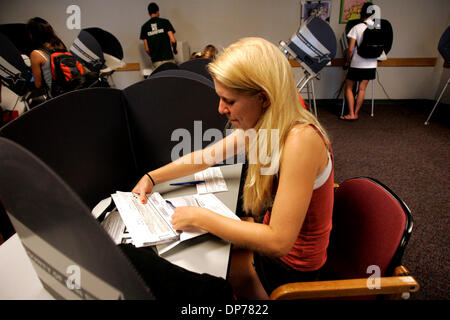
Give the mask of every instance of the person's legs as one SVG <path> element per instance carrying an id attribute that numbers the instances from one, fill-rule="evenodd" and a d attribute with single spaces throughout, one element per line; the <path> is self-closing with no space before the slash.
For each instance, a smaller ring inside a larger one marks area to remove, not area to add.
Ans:
<path id="1" fill-rule="evenodd" d="M 240 297 L 251 300 L 264 300 L 268 299 L 268 295 L 264 289 L 253 266 L 253 252 L 245 249 L 234 249 L 232 253 L 229 276 L 228 281 L 236 294 Z"/>
<path id="2" fill-rule="evenodd" d="M 353 91 L 353 88 L 355 84 L 355 80 L 346 79 L 345 84 L 345 98 L 349 109 L 349 113 L 346 115 L 340 117 L 343 119 L 349 119 L 347 120 L 355 119 L 355 108 L 354 110 L 355 104 L 355 99 Z"/>
<path id="3" fill-rule="evenodd" d="M 356 102 L 355 111 L 355 119 L 358 119 L 360 110 L 364 101 L 365 93 L 369 80 L 362 80 L 361 82 L 360 80 L 358 91 Z"/>

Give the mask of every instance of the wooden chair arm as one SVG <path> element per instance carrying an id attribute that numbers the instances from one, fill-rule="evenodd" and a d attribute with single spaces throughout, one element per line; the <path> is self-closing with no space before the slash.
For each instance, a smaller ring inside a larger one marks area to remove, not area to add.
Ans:
<path id="1" fill-rule="evenodd" d="M 291 283 L 283 285 L 275 289 L 270 295 L 271 300 L 315 299 L 320 298 L 332 298 L 345 297 L 360 296 L 381 295 L 400 294 L 407 292 L 414 292 L 418 291 L 420 287 L 417 281 L 410 275 L 404 276 L 397 276 L 376 278 L 372 278 L 370 283 L 378 284 L 375 280 L 380 280 L 378 288 L 369 289 L 368 284 L 368 278 L 326 281 L 304 282 Z"/>

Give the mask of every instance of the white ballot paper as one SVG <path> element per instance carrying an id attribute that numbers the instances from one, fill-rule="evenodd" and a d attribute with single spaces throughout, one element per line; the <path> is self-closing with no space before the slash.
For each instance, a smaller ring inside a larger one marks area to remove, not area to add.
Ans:
<path id="1" fill-rule="evenodd" d="M 198 194 L 214 193 L 215 192 L 228 191 L 226 183 L 224 179 L 221 171 L 219 167 L 211 167 L 207 169 L 199 172 L 194 175 L 196 181 L 201 180 L 205 180 L 205 183 L 200 183 L 196 185 Z"/>
<path id="2" fill-rule="evenodd" d="M 155 192 L 147 197 L 147 202 L 142 205 L 138 195 L 130 192 L 117 192 L 111 195 L 114 201 L 122 219 L 132 239 L 135 246 L 139 247 L 158 244 L 177 239 L 179 238 L 179 232 L 173 229 L 170 221 L 173 210 L 160 194 Z"/>
<path id="3" fill-rule="evenodd" d="M 206 208 L 224 216 L 237 220 L 241 220 L 213 194 L 196 194 L 187 196 L 172 198 L 165 200 L 159 193 L 155 192 L 147 196 L 147 203 L 143 205 L 140 201 L 138 195 L 130 192 L 117 192 L 111 196 L 116 205 L 128 233 L 132 239 L 132 243 L 137 247 L 156 245 L 159 254 L 165 253 L 183 241 L 208 233 L 201 229 L 196 229 L 189 232 L 179 232 L 173 229 L 170 220 L 174 211 L 172 207 L 187 206 L 198 206 Z M 117 233 L 113 240 L 118 241 L 120 237 Z M 122 234 L 122 243 L 124 235 Z"/>
<path id="4" fill-rule="evenodd" d="M 116 245 L 120 244 L 127 240 L 130 236 L 126 232 L 126 227 L 122 220 L 118 211 L 115 210 L 109 213 L 108 213 L 104 220 L 103 220 L 101 224 L 105 230 L 110 236 Z"/>
<path id="5" fill-rule="evenodd" d="M 234 213 L 219 199 L 213 194 L 208 194 L 198 194 L 174 198 L 167 199 L 174 207 L 189 206 L 197 206 L 206 208 L 211 210 L 226 217 L 228 217 L 237 220 L 241 219 Z M 189 231 L 191 232 L 184 231 L 180 234 L 180 238 L 177 240 L 156 246 L 159 255 L 163 254 L 173 248 L 181 242 L 201 235 L 207 233 L 205 230 L 199 229 L 194 230 Z"/>

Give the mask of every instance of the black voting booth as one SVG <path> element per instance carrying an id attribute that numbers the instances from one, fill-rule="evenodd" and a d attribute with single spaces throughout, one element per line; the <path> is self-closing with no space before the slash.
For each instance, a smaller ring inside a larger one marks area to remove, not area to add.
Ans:
<path id="1" fill-rule="evenodd" d="M 30 82 L 32 77 L 30 69 L 25 64 L 20 52 L 10 40 L 10 39 L 1 33 L 0 34 L 0 78 L 2 85 L 4 85 L 19 96 L 25 95 L 30 89 Z"/>
<path id="2" fill-rule="evenodd" d="M 179 69 L 191 71 L 199 74 L 205 77 L 211 81 L 213 81 L 213 79 L 207 68 L 207 66 L 211 61 L 211 59 L 205 58 L 199 58 L 195 59 L 192 59 L 184 62 L 179 65 Z"/>
<path id="3" fill-rule="evenodd" d="M 19 51 L 22 54 L 29 56 L 32 50 L 33 50 L 32 45 L 26 30 L 26 24 L 22 23 L 13 23 L 9 24 L 4 24 L 0 25 L 0 32 L 8 38 Z"/>
<path id="4" fill-rule="evenodd" d="M 76 56 L 79 61 L 89 70 L 97 74 L 98 76 L 98 82 L 94 85 L 99 86 L 108 86 L 108 78 L 112 80 L 111 76 L 117 68 L 123 67 L 126 64 L 122 61 L 123 57 L 123 50 L 121 44 L 115 36 L 108 32 L 100 28 L 93 27 L 82 29 L 72 44 L 69 51 Z"/>
<path id="5" fill-rule="evenodd" d="M 450 65 L 450 25 L 444 32 L 441 37 L 438 44 L 438 50 L 444 60 L 444 67 L 449 69 Z M 424 124 L 427 125 L 429 124 L 429 121 L 440 101 L 450 82 L 450 77 L 449 77 L 446 83 L 440 92 L 439 96 L 436 101 L 436 102 L 433 107 Z"/>
<path id="6" fill-rule="evenodd" d="M 317 110 L 316 106 L 313 80 L 317 77 L 319 72 L 335 57 L 336 53 L 337 44 L 335 35 L 330 25 L 319 17 L 315 16 L 310 16 L 288 42 L 280 41 L 279 48 L 288 58 L 292 58 L 299 62 L 304 71 L 304 76 L 298 81 L 297 86 L 298 92 L 301 92 L 304 87 L 307 86 L 308 99 L 310 102 L 310 92 L 312 95 L 315 116 L 317 117 Z"/>
<path id="7" fill-rule="evenodd" d="M 203 132 L 211 128 L 223 131 L 227 119 L 217 112 L 219 100 L 212 83 L 200 75 L 184 70 L 170 70 L 159 73 L 153 77 L 135 84 L 123 90 L 111 88 L 88 88 L 67 93 L 45 102 L 0 129 L 0 135 L 12 140 L 25 147 L 48 165 L 78 194 L 88 207 L 93 208 L 98 202 L 117 190 L 130 190 L 143 173 L 163 165 L 171 161 L 171 152 L 176 145 L 183 141 L 179 138 L 172 142 L 172 133 L 177 129 L 185 130 L 192 138 L 189 144 L 192 150 L 200 146 L 193 140 L 201 141 L 201 148 L 206 146 L 212 141 L 203 141 L 202 136 L 195 136 L 194 121 L 201 121 L 201 128 Z"/>
<path id="8" fill-rule="evenodd" d="M 172 132 L 180 128 L 193 137 L 189 142 L 192 150 L 204 147 L 210 143 L 200 136 L 196 138 L 194 121 L 202 121 L 202 131 L 213 128 L 222 131 L 227 119 L 217 112 L 219 99 L 214 90 L 213 83 L 202 76 L 186 70 L 167 70 L 123 90 L 111 88 L 87 88 L 63 94 L 40 105 L 0 129 L 0 144 L 6 152 L 0 156 L 0 196 L 24 245 L 34 253 L 41 249 L 34 240 L 23 238 L 26 233 L 35 233 L 58 251 L 121 293 L 125 299 L 137 299 L 154 298 L 153 289 L 149 290 L 133 269 L 96 221 L 89 211 L 101 200 L 118 190 L 129 191 L 143 174 L 172 160 L 171 151 L 180 140 L 172 141 Z M 142 252 L 125 252 L 139 263 L 140 259 L 153 259 L 160 273 L 168 268 L 177 269 L 176 273 L 188 274 L 190 284 L 204 282 L 203 289 L 217 287 L 210 297 L 229 296 L 229 288 L 224 279 L 192 273 L 169 264 L 163 267 L 160 258 L 147 256 L 138 257 Z M 185 289 L 192 291 L 191 297 L 198 299 L 209 295 L 192 285 Z M 43 256 L 44 260 L 50 265 L 59 263 L 56 256 Z M 47 286 L 48 290 L 58 298 L 65 297 L 64 285 L 56 294 Z M 38 219 L 41 215 L 48 223 L 44 229 Z M 55 222 L 50 218 L 57 214 L 62 211 Z M 9 186 L 11 178 L 18 187 Z M 94 243 L 97 245 L 86 247 L 86 243 Z M 178 299 L 186 293 L 178 292 Z M 45 274 L 41 278 L 45 286 Z M 200 146 L 195 140 L 200 139 Z"/>
<path id="9" fill-rule="evenodd" d="M 5 86 L 15 94 L 17 95 L 16 103 L 12 111 L 6 111 L 12 114 L 19 100 L 24 102 L 26 110 L 29 109 L 30 98 L 33 87 L 31 70 L 25 63 L 20 51 L 16 47 L 10 38 L 0 32 L 0 87 Z M 9 121 L 12 117 L 5 113 L 8 118 L 4 118 L 4 112 L 0 107 L 0 126 Z"/>

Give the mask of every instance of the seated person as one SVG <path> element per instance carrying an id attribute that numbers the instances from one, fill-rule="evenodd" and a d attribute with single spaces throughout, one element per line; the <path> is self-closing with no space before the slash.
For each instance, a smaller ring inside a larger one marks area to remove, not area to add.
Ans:
<path id="1" fill-rule="evenodd" d="M 140 195 L 141 202 L 145 203 L 145 194 L 151 193 L 153 185 L 203 170 L 242 150 L 247 154 L 248 167 L 243 194 L 243 208 L 248 217 L 240 221 L 225 217 L 205 208 L 197 207 L 176 207 L 172 218 L 173 227 L 178 230 L 188 230 L 192 227 L 201 228 L 239 247 L 232 252 L 229 280 L 235 293 L 239 296 L 251 299 L 267 299 L 269 294 L 278 286 L 289 282 L 317 280 L 319 272 L 326 260 L 326 252 L 330 236 L 333 199 L 333 159 L 327 134 L 316 118 L 303 108 L 299 99 L 291 67 L 287 59 L 276 46 L 261 38 L 244 38 L 227 47 L 208 67 L 215 84 L 215 89 L 220 99 L 218 111 L 227 117 L 235 130 L 228 136 L 203 150 L 194 151 L 162 167 L 146 173 L 132 190 Z M 270 151 L 269 162 L 259 160 L 265 150 Z M 264 150 L 256 157 L 258 144 Z M 270 131 L 270 140 L 266 135 Z"/>

